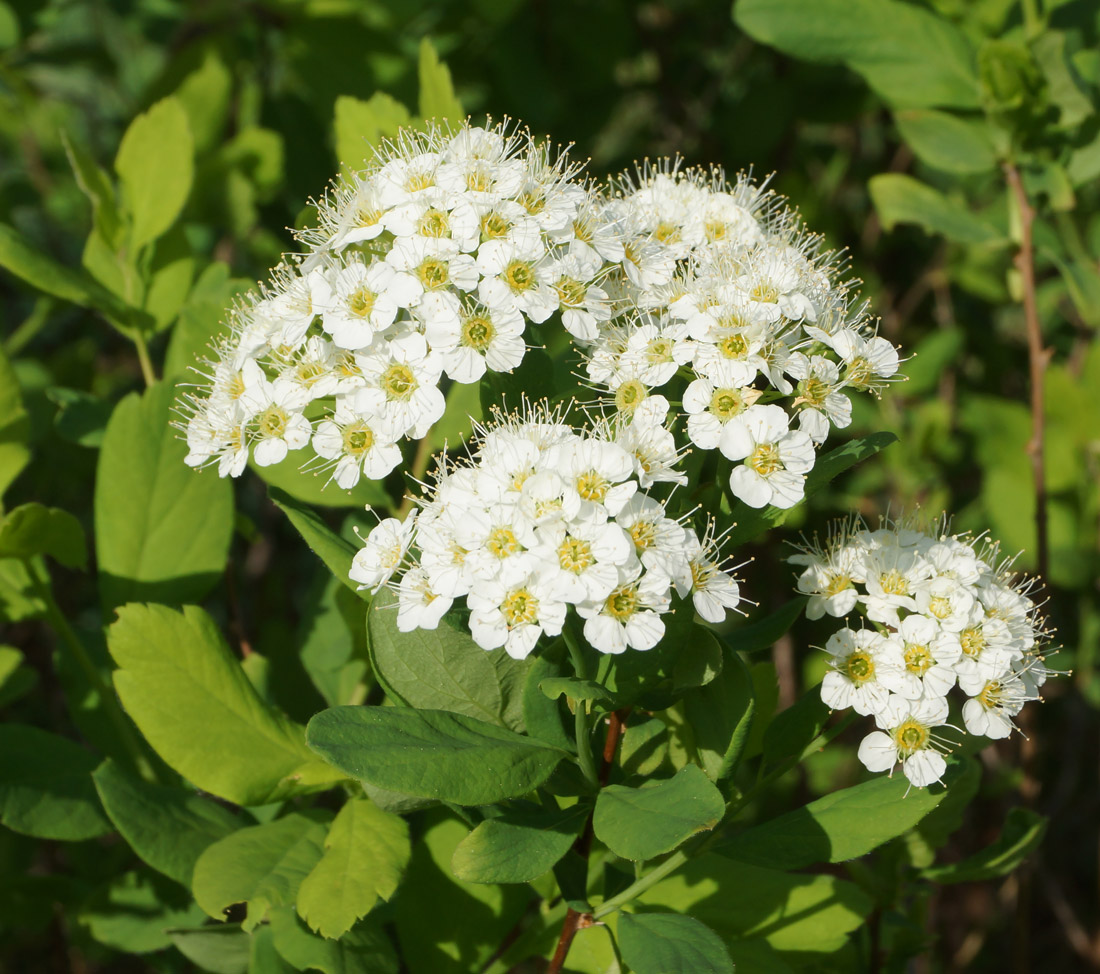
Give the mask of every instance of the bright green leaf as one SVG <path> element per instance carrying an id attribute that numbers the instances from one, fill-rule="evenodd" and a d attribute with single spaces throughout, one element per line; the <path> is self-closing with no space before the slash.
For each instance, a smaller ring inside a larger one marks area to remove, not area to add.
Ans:
<path id="1" fill-rule="evenodd" d="M 78 186 L 92 204 L 93 224 L 104 240 L 115 241 L 120 228 L 120 219 L 114 190 L 109 177 L 79 142 L 72 140 L 66 132 L 62 131 L 61 138 L 71 167 Z"/>
<path id="2" fill-rule="evenodd" d="M 49 508 L 35 501 L 15 508 L 0 518 L 0 557 L 30 558 L 35 555 L 48 555 L 61 564 L 71 568 L 84 568 L 87 561 L 87 550 L 82 525 L 71 513 L 55 508 Z"/>
<path id="3" fill-rule="evenodd" d="M 302 728 L 267 706 L 260 698 L 209 616 L 201 609 L 189 605 L 180 613 L 164 606 L 131 604 L 119 610 L 119 618 L 108 630 L 108 647 L 119 668 L 113 679 L 123 705 L 154 749 L 169 765 L 204 790 L 238 804 L 261 805 L 337 782 L 341 777 L 314 756 L 305 745 Z"/>
<path id="4" fill-rule="evenodd" d="M 339 165 L 354 170 L 362 169 L 374 156 L 383 139 L 396 136 L 401 127 L 409 124 L 411 119 L 407 108 L 387 94 L 378 91 L 368 101 L 349 96 L 340 96 L 336 99 L 334 124 L 336 154 Z"/>
<path id="5" fill-rule="evenodd" d="M 304 471 L 301 468 L 308 458 L 307 452 L 292 452 L 279 463 L 262 467 L 250 460 L 249 467 L 267 486 L 278 488 L 299 502 L 316 506 L 340 508 L 389 507 L 392 503 L 381 482 L 362 478 L 351 490 L 344 490 L 330 479 L 330 472 Z"/>
<path id="6" fill-rule="evenodd" d="M 964 34 L 946 19 L 923 7 L 894 0 L 803 0 L 738 0 L 733 9 L 735 22 L 752 37 L 799 59 L 827 63 L 843 63 L 864 77 L 868 84 L 893 107 L 930 107 L 979 108 L 979 92 L 972 47 Z"/>
<path id="7" fill-rule="evenodd" d="M 588 807 L 579 805 L 560 811 L 556 811 L 534 807 L 517 807 L 507 810 L 500 816 L 483 821 L 456 846 L 451 862 L 452 871 L 461 880 L 477 883 L 520 883 L 534 880 L 552 868 L 572 847 L 584 826 L 588 813 Z"/>
<path id="8" fill-rule="evenodd" d="M 621 913 L 618 923 L 618 942 L 624 961 L 635 974 L 667 974 L 674 971 L 696 974 L 733 974 L 734 966 L 720 937 L 705 925 L 690 916 L 662 913 Z"/>
<path id="9" fill-rule="evenodd" d="M 648 860 L 674 849 L 693 834 L 714 828 L 724 813 L 725 807 L 723 796 L 700 768 L 689 764 L 670 779 L 637 787 L 610 785 L 600 791 L 593 816 L 595 835 L 617 855 L 631 860 Z"/>
<path id="10" fill-rule="evenodd" d="M 214 262 L 206 266 L 195 283 L 172 331 L 164 364 L 164 375 L 168 378 L 190 376 L 200 359 L 210 355 L 210 345 L 223 330 L 234 299 L 249 288 L 248 280 L 230 277 L 230 268 L 223 262 Z"/>
<path id="11" fill-rule="evenodd" d="M 8 723 L 0 725 L 0 823 L 16 832 L 38 838 L 77 841 L 93 838 L 111 832 L 110 824 L 103 814 L 90 775 L 100 760 L 96 756 L 74 742 L 31 726 Z"/>
<path id="12" fill-rule="evenodd" d="M 898 112 L 895 119 L 901 137 L 925 163 L 943 171 L 957 173 L 978 173 L 992 171 L 998 163 L 991 133 L 983 122 L 949 113 L 927 109 L 911 109 Z"/>
<path id="13" fill-rule="evenodd" d="M 171 424 L 176 388 L 162 381 L 140 395 L 133 393 L 117 404 L 106 430 L 98 462 L 95 492 L 95 533 L 100 574 L 100 590 L 105 606 L 111 608 L 128 601 L 149 600 L 178 603 L 201 600 L 225 570 L 232 531 L 233 503 L 232 486 L 213 470 L 195 471 L 184 463 L 187 447 Z"/>
<path id="14" fill-rule="evenodd" d="M 175 222 L 188 198 L 192 184 L 194 144 L 186 112 L 178 99 L 170 97 L 160 101 L 133 120 L 123 136 L 115 161 L 115 167 L 130 219 L 129 244 L 135 251 L 165 233 Z"/>
<path id="15" fill-rule="evenodd" d="M 460 123 L 465 117 L 465 113 L 455 94 L 449 68 L 441 61 L 430 40 L 426 36 L 421 40 L 419 52 L 419 108 L 422 118 L 455 123 Z"/>
<path id="16" fill-rule="evenodd" d="M 466 805 L 482 805 L 520 796 L 543 784 L 566 754 L 562 750 L 483 721 L 447 711 L 375 707 L 337 707 L 315 715 L 307 727 L 308 744 L 342 772 L 384 789 Z"/>
<path id="17" fill-rule="evenodd" d="M 327 938 L 340 938 L 380 900 L 389 900 L 396 890 L 409 859 L 410 849 L 408 826 L 401 818 L 380 809 L 366 799 L 353 799 L 345 803 L 332 824 L 324 843 L 324 853 L 320 861 L 302 882 L 297 895 L 297 912 L 312 929 Z"/>
<path id="18" fill-rule="evenodd" d="M 265 917 L 270 908 L 293 904 L 301 883 L 322 857 L 325 825 L 305 815 L 293 813 L 274 821 L 241 829 L 207 847 L 196 861 L 191 886 L 196 900 L 205 912 L 216 919 L 224 919 L 224 911 L 235 903 L 247 903 L 247 914 L 242 926 L 246 930 L 254 929 Z"/>
<path id="19" fill-rule="evenodd" d="M 104 809 L 119 832 L 139 857 L 151 867 L 189 888 L 195 862 L 207 847 L 241 827 L 241 821 L 223 806 L 190 791 L 152 784 L 130 776 L 109 758 L 95 770 L 92 777 Z"/>
<path id="20" fill-rule="evenodd" d="M 213 147 L 224 129 L 233 88 L 233 76 L 213 47 L 208 47 L 204 53 L 201 64 L 185 78 L 176 90 L 175 96 L 186 113 L 190 130 L 193 135 L 196 149 L 201 150 Z"/>
<path id="21" fill-rule="evenodd" d="M 953 241 L 966 244 L 1005 243 L 1003 236 L 995 227 L 969 212 L 964 205 L 950 199 L 935 189 L 907 175 L 898 173 L 886 173 L 872 177 L 869 183 L 869 191 L 884 229 L 889 230 L 899 224 L 915 224 L 931 235 L 942 235 Z"/>

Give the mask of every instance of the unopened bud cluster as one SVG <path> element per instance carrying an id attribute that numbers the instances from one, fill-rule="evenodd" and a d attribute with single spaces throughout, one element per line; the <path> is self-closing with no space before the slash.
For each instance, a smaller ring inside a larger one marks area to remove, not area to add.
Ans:
<path id="1" fill-rule="evenodd" d="M 804 567 L 796 587 L 809 598 L 806 615 L 813 620 L 829 614 L 848 623 L 826 642 L 830 665 L 821 687 L 822 700 L 834 709 L 851 708 L 874 719 L 878 729 L 866 737 L 859 748 L 860 761 L 871 771 L 887 771 L 900 762 L 906 778 L 919 787 L 940 779 L 946 766 L 944 756 L 954 744 L 939 728 L 950 728 L 948 694 L 957 686 L 965 698 L 961 718 L 968 733 L 993 738 L 1007 738 L 1014 728 L 1013 719 L 1028 700 L 1039 699 L 1039 689 L 1050 673 L 1043 663 L 1044 621 L 1029 593 L 1033 583 L 1012 573 L 993 542 L 949 533 L 946 521 L 927 531 L 900 521 L 885 520 L 877 531 L 857 521 L 839 524 L 825 544 L 814 544 L 788 560 Z"/>
<path id="2" fill-rule="evenodd" d="M 441 460 L 430 488 L 404 522 L 392 517 L 379 522 L 355 557 L 350 575 L 362 587 L 376 590 L 387 583 L 398 593 L 397 626 L 402 631 L 433 629 L 456 600 L 466 600 L 470 633 L 477 644 L 488 651 L 502 646 L 511 657 L 526 658 L 543 634 L 561 634 L 570 606 L 582 620 L 585 640 L 603 654 L 654 648 L 666 631 L 662 615 L 672 609 L 674 598 L 692 598 L 695 611 L 707 621 L 720 622 L 740 601 L 738 584 L 725 569 L 709 528 L 702 539 L 683 521 L 668 516 L 664 502 L 646 492 L 647 476 L 631 446 L 639 436 L 672 439 L 647 409 L 624 421 L 598 422 L 579 429 L 565 423 L 560 413 L 540 408 L 501 418 L 480 430 L 463 461 Z"/>

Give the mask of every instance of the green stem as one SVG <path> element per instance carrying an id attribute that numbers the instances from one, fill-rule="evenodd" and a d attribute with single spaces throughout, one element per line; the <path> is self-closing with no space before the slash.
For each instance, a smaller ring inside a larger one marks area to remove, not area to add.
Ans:
<path id="1" fill-rule="evenodd" d="M 134 331 L 134 343 L 137 347 L 137 352 L 138 360 L 141 364 L 141 373 L 144 377 L 146 387 L 150 386 L 157 381 L 157 374 L 153 370 L 153 361 L 149 356 L 149 346 L 145 344 L 145 336 L 139 331 Z"/>
<path id="2" fill-rule="evenodd" d="M 35 303 L 31 313 L 7 339 L 4 344 L 4 351 L 9 358 L 14 358 L 38 333 L 46 323 L 54 303 L 49 297 L 40 297 Z"/>
<path id="3" fill-rule="evenodd" d="M 599 776 L 591 746 L 591 736 L 588 725 L 587 701 L 577 700 L 575 704 L 575 733 L 580 767 L 587 780 L 599 788 Z M 588 671 L 582 650 L 570 625 L 572 620 L 567 620 L 562 633 L 570 655 L 576 677 L 580 680 L 588 680 Z"/>
<path id="4" fill-rule="evenodd" d="M 46 606 L 46 617 L 55 633 L 72 653 L 89 683 L 98 695 L 101 702 L 122 743 L 131 756 L 134 766 L 144 780 L 153 783 L 157 782 L 157 776 L 129 722 L 110 687 L 105 683 L 98 669 L 83 644 L 72 629 L 53 596 L 52 588 L 48 581 L 44 581 L 29 558 L 25 562 L 35 590 Z"/>
<path id="5" fill-rule="evenodd" d="M 1022 10 L 1026 36 L 1028 40 L 1034 40 L 1042 33 L 1043 23 L 1038 0 L 1022 0 Z"/>

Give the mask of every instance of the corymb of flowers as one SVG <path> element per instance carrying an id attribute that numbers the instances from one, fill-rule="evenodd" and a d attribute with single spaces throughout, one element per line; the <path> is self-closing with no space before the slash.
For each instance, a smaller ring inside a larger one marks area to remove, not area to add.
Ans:
<path id="1" fill-rule="evenodd" d="M 316 225 L 297 234 L 303 251 L 287 257 L 263 287 L 231 309 L 229 331 L 199 368 L 201 380 L 182 403 L 190 466 L 216 465 L 221 477 L 278 463 L 294 452 L 341 490 L 388 476 L 445 413 L 447 387 L 515 371 L 534 347 L 564 347 L 580 384 L 549 402 L 522 400 L 492 414 L 459 451 L 443 454 L 406 517 L 380 520 L 355 558 L 350 576 L 363 588 L 395 590 L 399 630 L 432 629 L 460 599 L 475 643 L 523 659 L 547 636 L 574 639 L 570 609 L 586 642 L 603 654 L 652 649 L 663 639 L 667 613 L 683 611 L 718 625 L 741 598 L 714 522 L 736 500 L 752 508 L 791 508 L 804 498 L 806 479 L 831 429 L 850 425 L 852 392 L 876 392 L 898 375 L 899 358 L 843 275 L 846 267 L 775 193 L 749 178 L 657 160 L 599 186 L 563 151 L 509 123 L 451 128 L 431 123 L 382 144 L 368 169 L 338 178 L 316 205 Z M 862 610 L 875 628 L 841 630 L 827 644 L 835 663 L 821 690 L 827 703 L 873 715 L 880 726 L 859 752 L 868 768 L 885 770 L 900 761 L 908 779 L 921 786 L 941 777 L 946 692 L 956 683 L 970 696 L 962 717 L 973 733 L 1000 736 L 1046 675 L 1036 651 L 1041 627 L 1024 593 L 967 542 L 899 530 L 847 531 L 804 557 L 810 619 Z"/>
<path id="2" fill-rule="evenodd" d="M 837 524 L 824 544 L 814 543 L 788 560 L 804 567 L 796 587 L 808 597 L 807 617 L 815 620 L 827 615 L 845 619 L 846 626 L 833 633 L 825 645 L 831 667 L 822 682 L 821 697 L 832 709 L 850 709 L 873 718 L 877 728 L 862 741 L 858 757 L 870 771 L 885 771 L 900 763 L 906 778 L 919 787 L 940 779 L 946 767 L 944 758 L 964 732 L 949 723 L 948 695 L 957 687 L 966 698 L 960 711 L 966 733 L 997 739 L 1008 737 L 1014 728 L 1013 720 L 1027 701 L 1040 699 L 1039 689 L 1053 672 L 1045 666 L 1043 652 L 1047 639 L 1045 622 L 1030 594 L 1034 581 L 1015 575 L 993 541 L 949 534 L 946 519 L 927 531 L 903 520 L 885 521 L 874 532 L 858 521 Z"/>

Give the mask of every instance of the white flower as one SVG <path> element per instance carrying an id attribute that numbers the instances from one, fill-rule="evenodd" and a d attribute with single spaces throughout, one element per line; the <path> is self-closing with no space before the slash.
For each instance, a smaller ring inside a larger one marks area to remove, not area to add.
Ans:
<path id="1" fill-rule="evenodd" d="M 577 607 L 578 614 L 585 619 L 583 632 L 586 640 L 601 653 L 621 654 L 628 647 L 645 650 L 655 647 L 664 634 L 665 626 L 659 614 L 668 610 L 670 583 L 669 577 L 656 570 L 649 570 L 639 579 L 640 566 L 632 571 L 620 570 L 620 583 L 604 600 L 580 603 Z"/>
<path id="2" fill-rule="evenodd" d="M 444 369 L 450 377 L 461 383 L 477 382 L 486 371 L 509 372 L 520 364 L 526 351 L 523 316 L 517 311 L 495 310 L 474 301 L 457 302 L 452 295 L 436 293 L 428 296 L 418 309 L 425 322 L 425 335 L 432 349 L 440 358 Z"/>
<path id="3" fill-rule="evenodd" d="M 508 312 L 517 309 L 533 322 L 542 323 L 559 307 L 559 294 L 551 285 L 553 261 L 544 259 L 545 246 L 539 233 L 531 232 L 522 237 L 489 240 L 479 248 L 476 266 L 485 279 L 479 289 L 479 297 L 490 309 Z"/>
<path id="4" fill-rule="evenodd" d="M 375 592 L 394 575 L 400 566 L 412 540 L 416 526 L 417 513 L 415 509 L 403 522 L 395 518 L 383 519 L 370 533 L 364 547 L 357 552 L 353 559 L 349 577 L 359 583 L 360 590 L 368 588 Z"/>
<path id="5" fill-rule="evenodd" d="M 403 574 L 398 585 L 398 604 L 397 627 L 400 632 L 410 632 L 416 629 L 434 630 L 453 603 L 453 599 L 442 596 L 433 591 L 428 575 L 421 567 L 413 567 Z"/>
<path id="6" fill-rule="evenodd" d="M 352 407 L 357 414 L 368 417 L 381 416 L 391 430 L 418 438 L 425 436 L 436 421 L 442 416 L 446 405 L 444 397 L 437 385 L 440 373 L 440 364 L 437 357 L 430 354 L 424 336 L 411 331 L 392 340 L 377 351 L 361 355 L 358 360 L 366 386 L 353 394 Z"/>
<path id="7" fill-rule="evenodd" d="M 412 307 L 423 292 L 421 284 L 410 273 L 396 272 L 390 264 L 377 260 L 369 265 L 356 261 L 336 270 L 329 291 L 318 301 L 325 331 L 332 335 L 333 341 L 338 348 L 357 350 L 369 346 L 376 335 L 390 326 L 395 320 L 400 309 Z"/>
<path id="8" fill-rule="evenodd" d="M 891 644 L 880 633 L 870 629 L 853 630 L 842 629 L 830 636 L 825 648 L 832 656 L 830 663 L 832 668 L 823 679 L 821 687 L 821 699 L 832 709 L 842 709 L 850 706 L 858 713 L 865 715 L 876 714 L 884 710 L 891 692 L 902 684 L 904 664 L 899 647 Z"/>
<path id="9" fill-rule="evenodd" d="M 272 382 L 265 377 L 255 386 L 248 389 L 241 397 L 254 416 L 249 425 L 255 444 L 253 455 L 258 466 L 266 466 L 278 463 L 286 457 L 289 450 L 301 449 L 309 442 L 312 429 L 311 423 L 301 412 L 310 400 L 309 392 L 298 384 L 288 379 L 278 379 Z"/>
<path id="10" fill-rule="evenodd" d="M 963 706 L 962 713 L 965 726 L 970 733 L 992 739 L 1001 739 L 1009 736 L 1014 728 L 1012 719 L 1029 699 L 1033 699 L 1024 682 L 1018 675 L 1009 671 L 987 681 L 976 675 L 960 677 L 960 688 L 971 697 Z"/>
<path id="11" fill-rule="evenodd" d="M 716 387 L 709 379 L 699 378 L 689 384 L 683 393 L 683 407 L 688 416 L 687 430 L 690 441 L 703 449 L 714 449 L 718 447 L 725 424 L 742 413 L 756 402 L 762 393 L 749 387 Z"/>
<path id="12" fill-rule="evenodd" d="M 934 621 L 924 616 L 913 614 L 903 619 L 897 632 L 889 637 L 889 641 L 899 647 L 904 665 L 900 683 L 894 691 L 908 699 L 918 700 L 923 696 L 945 697 L 956 682 L 955 664 L 963 653 L 956 634 L 941 631 Z"/>
<path id="13" fill-rule="evenodd" d="M 543 632 L 553 636 L 560 634 L 566 615 L 566 603 L 555 598 L 536 567 L 507 582 L 497 580 L 482 582 L 466 596 L 471 609 L 470 624 L 471 634 L 478 645 L 488 650 L 503 646 L 508 655 L 517 659 L 527 658 Z"/>
<path id="14" fill-rule="evenodd" d="M 754 405 L 725 425 L 719 446 L 725 456 L 733 460 L 745 460 L 744 464 L 734 468 L 729 479 L 733 494 L 754 508 L 759 508 L 769 504 L 782 508 L 791 508 L 803 498 L 805 475 L 813 466 L 815 457 L 812 441 L 804 431 L 788 431 L 788 416 L 780 407 L 773 405 Z"/>
<path id="15" fill-rule="evenodd" d="M 313 447 L 318 456 L 336 462 L 332 477 L 342 489 L 352 489 L 363 475 L 372 480 L 381 480 L 401 462 L 401 453 L 395 442 L 397 438 L 383 419 L 369 423 L 352 410 L 345 399 L 339 399 L 332 419 L 320 422 L 313 436 Z"/>
<path id="16" fill-rule="evenodd" d="M 741 601 L 739 584 L 731 575 L 721 569 L 716 541 L 713 535 L 713 524 L 709 524 L 702 541 L 691 529 L 685 529 L 685 547 L 684 554 L 688 563 L 691 581 L 691 591 L 694 608 L 700 617 L 709 622 L 716 624 L 724 621 L 727 610 L 736 609 Z"/>
<path id="17" fill-rule="evenodd" d="M 905 776 L 914 786 L 924 787 L 941 780 L 946 767 L 942 751 L 946 743 L 935 734 L 934 728 L 946 724 L 948 713 L 947 699 L 936 697 L 913 701 L 898 697 L 892 697 L 883 711 L 876 716 L 876 723 L 881 729 L 870 734 L 861 742 L 858 752 L 859 760 L 871 771 L 887 771 L 900 762 Z"/>

